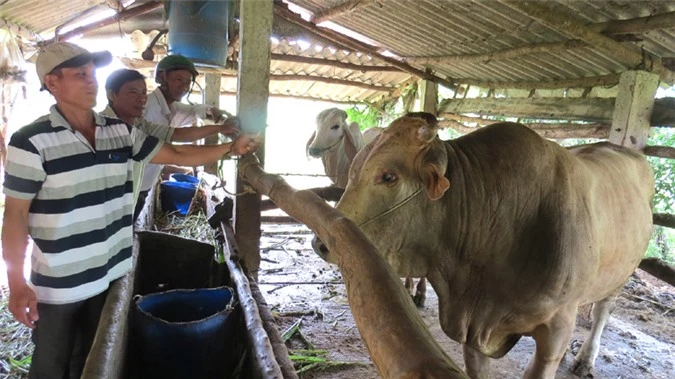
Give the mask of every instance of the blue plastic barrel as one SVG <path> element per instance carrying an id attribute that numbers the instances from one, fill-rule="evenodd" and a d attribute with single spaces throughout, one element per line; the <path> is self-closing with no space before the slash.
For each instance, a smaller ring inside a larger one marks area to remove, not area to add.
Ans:
<path id="1" fill-rule="evenodd" d="M 187 215 L 192 200 L 196 192 L 197 184 L 188 182 L 178 181 L 172 181 L 162 181 L 160 184 L 160 199 L 161 207 L 164 212 L 177 212 L 183 216 Z"/>
<path id="2" fill-rule="evenodd" d="M 233 290 L 228 287 L 176 290 L 151 294 L 137 298 L 134 309 L 134 338 L 136 349 L 135 354 L 138 361 L 141 378 L 227 378 L 232 370 L 231 343 L 234 336 L 234 320 L 229 321 L 233 299 Z"/>
<path id="3" fill-rule="evenodd" d="M 200 179 L 192 175 L 177 173 L 175 173 L 170 175 L 169 179 L 172 181 L 184 182 L 189 183 L 198 184 L 200 180 Z"/>
<path id="4" fill-rule="evenodd" d="M 168 43 L 170 54 L 180 54 L 192 60 L 195 64 L 204 66 L 217 67 L 225 67 L 228 44 L 228 21 L 230 1 L 174 1 L 170 2 L 168 19 L 169 23 Z"/>

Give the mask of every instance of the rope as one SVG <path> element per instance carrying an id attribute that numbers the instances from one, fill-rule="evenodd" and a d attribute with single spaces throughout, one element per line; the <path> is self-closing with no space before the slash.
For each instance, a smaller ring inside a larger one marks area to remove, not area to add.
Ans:
<path id="1" fill-rule="evenodd" d="M 368 224 L 373 221 L 382 217 L 396 210 L 404 205 L 411 200 L 416 196 L 423 191 L 424 187 L 422 187 L 416 191 L 400 202 L 393 207 L 389 209 L 384 211 L 370 219 L 360 224 L 359 227 L 361 227 Z"/>

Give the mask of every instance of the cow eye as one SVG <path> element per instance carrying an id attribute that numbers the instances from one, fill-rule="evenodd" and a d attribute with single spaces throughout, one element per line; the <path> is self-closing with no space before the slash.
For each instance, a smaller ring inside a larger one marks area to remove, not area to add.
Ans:
<path id="1" fill-rule="evenodd" d="M 392 184 L 397 181 L 397 177 L 395 174 L 386 172 L 388 173 L 383 173 L 381 177 L 381 181 L 386 184 Z"/>
<path id="2" fill-rule="evenodd" d="M 339 127 L 339 125 L 335 124 L 337 125 L 333 125 L 331 128 L 331 130 L 337 130 Z"/>

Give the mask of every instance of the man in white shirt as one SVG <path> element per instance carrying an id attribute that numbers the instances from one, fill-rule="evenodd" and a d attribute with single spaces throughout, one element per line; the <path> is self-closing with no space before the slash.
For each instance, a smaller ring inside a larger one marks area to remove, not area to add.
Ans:
<path id="1" fill-rule="evenodd" d="M 159 85 L 154 91 L 149 94 L 143 118 L 148 121 L 155 124 L 166 125 L 177 128 L 193 125 L 198 120 L 210 116 L 218 123 L 222 117 L 222 113 L 219 109 L 205 105 L 191 105 L 180 102 L 188 94 L 198 73 L 193 63 L 182 55 L 169 55 L 159 61 L 155 73 L 155 80 Z M 142 208 L 148 191 L 156 184 L 164 165 L 148 164 L 145 169 L 141 181 L 137 207 Z"/>

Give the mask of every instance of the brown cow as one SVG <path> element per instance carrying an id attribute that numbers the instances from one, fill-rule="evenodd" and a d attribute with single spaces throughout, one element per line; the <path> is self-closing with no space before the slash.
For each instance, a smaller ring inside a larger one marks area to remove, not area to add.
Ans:
<path id="1" fill-rule="evenodd" d="M 358 154 L 351 168 L 349 182 L 337 209 L 360 226 L 400 276 L 427 277 L 438 295 L 440 324 L 447 335 L 463 345 L 467 373 L 474 378 L 489 377 L 489 357 L 498 358 L 506 354 L 523 335 L 533 336 L 537 349 L 524 374 L 524 378 L 553 378 L 570 340 L 579 305 L 593 303 L 593 329 L 574 361 L 577 374 L 590 373 L 598 353 L 600 336 L 622 285 L 636 268 L 646 250 L 652 229 L 651 201 L 654 190 L 653 176 L 649 165 L 639 153 L 607 143 L 581 146 L 567 150 L 519 124 L 501 123 L 489 126 L 452 141 L 440 141 L 433 124 L 420 118 L 403 117 L 395 121 L 372 143 Z M 324 248 L 319 254 L 330 263 L 333 257 Z"/>

